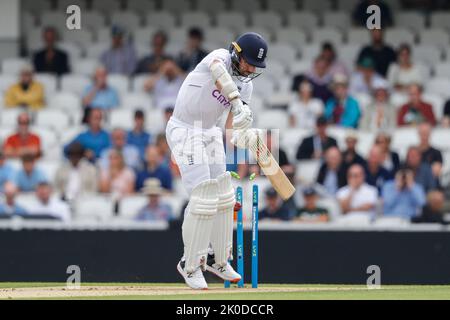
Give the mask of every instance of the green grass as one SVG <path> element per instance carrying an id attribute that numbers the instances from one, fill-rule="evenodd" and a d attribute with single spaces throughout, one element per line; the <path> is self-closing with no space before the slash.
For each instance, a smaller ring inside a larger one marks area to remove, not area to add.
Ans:
<path id="1" fill-rule="evenodd" d="M 402 286 L 398 285 L 384 286 L 380 289 L 376 290 L 368 290 L 365 286 L 349 285 L 274 285 L 261 285 L 259 289 L 255 289 L 250 292 L 241 292 L 238 288 L 233 288 L 226 292 L 215 292 L 213 291 L 223 287 L 219 285 L 211 285 L 212 290 L 203 293 L 189 294 L 182 292 L 178 294 L 150 295 L 141 294 L 135 295 L 122 295 L 89 297 L 89 296 L 54 298 L 43 298 L 46 299 L 103 299 L 107 300 L 112 299 L 126 300 L 130 299 L 137 300 L 249 300 L 276 300 L 280 299 L 293 300 L 378 300 L 382 299 L 393 300 L 419 299 L 450 300 L 450 285 L 442 286 Z M 101 288 L 103 286 L 148 286 L 150 290 L 154 286 L 163 286 L 168 289 L 182 286 L 182 283 L 172 284 L 126 283 L 86 283 L 82 286 L 97 286 Z M 51 287 L 64 287 L 64 284 L 58 283 L 0 283 L 0 288 L 28 288 Z M 271 289 L 272 287 L 282 291 L 272 292 L 262 292 L 257 290 Z"/>

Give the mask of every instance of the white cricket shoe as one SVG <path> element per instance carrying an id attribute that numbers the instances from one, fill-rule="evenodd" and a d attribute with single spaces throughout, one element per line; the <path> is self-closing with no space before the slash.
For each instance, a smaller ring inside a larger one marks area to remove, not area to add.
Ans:
<path id="1" fill-rule="evenodd" d="M 184 279 L 186 284 L 191 288 L 197 290 L 204 290 L 208 289 L 208 286 L 203 275 L 203 273 L 200 267 L 195 271 L 192 273 L 187 273 L 184 269 L 185 262 L 184 261 L 180 261 L 177 266 L 177 269 L 180 274 Z"/>
<path id="2" fill-rule="evenodd" d="M 239 282 L 241 279 L 241 275 L 234 270 L 232 266 L 228 263 L 224 266 L 223 267 L 215 263 L 214 262 L 214 257 L 210 255 L 208 255 L 208 262 L 206 265 L 206 271 L 208 271 L 214 274 L 220 278 L 226 281 L 229 281 L 233 283 Z"/>

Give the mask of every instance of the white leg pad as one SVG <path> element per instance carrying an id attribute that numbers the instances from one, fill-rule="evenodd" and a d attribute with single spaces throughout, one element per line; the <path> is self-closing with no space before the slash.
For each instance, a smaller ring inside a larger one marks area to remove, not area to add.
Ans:
<path id="1" fill-rule="evenodd" d="M 224 267 L 232 257 L 233 237 L 234 212 L 235 198 L 235 191 L 231 181 L 231 176 L 229 172 L 225 172 L 225 173 L 217 177 L 218 185 L 218 194 L 219 200 L 217 213 L 215 217 L 211 237 L 211 243 L 215 257 L 215 263 Z"/>
<path id="2" fill-rule="evenodd" d="M 214 218 L 217 212 L 218 196 L 218 184 L 216 179 L 211 179 L 203 182 L 196 186 L 192 191 L 190 199 L 183 222 L 182 231 L 184 245 L 185 267 L 185 272 L 192 273 L 199 267 L 205 268 L 208 249 Z"/>

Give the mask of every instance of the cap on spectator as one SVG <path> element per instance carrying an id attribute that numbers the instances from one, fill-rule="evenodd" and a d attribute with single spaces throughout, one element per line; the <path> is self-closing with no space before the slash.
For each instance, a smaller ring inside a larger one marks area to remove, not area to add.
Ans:
<path id="1" fill-rule="evenodd" d="M 270 187 L 266 189 L 265 194 L 267 197 L 272 198 L 277 197 L 277 195 L 278 195 L 276 191 L 273 187 Z"/>
<path id="2" fill-rule="evenodd" d="M 145 115 L 143 111 L 139 109 L 135 111 L 134 116 L 135 119 L 141 119 L 145 117 Z"/>
<path id="3" fill-rule="evenodd" d="M 159 179 L 155 178 L 148 178 L 150 179 L 146 179 L 144 183 L 144 187 L 142 189 L 142 193 L 146 195 L 161 195 L 164 193 L 164 189 L 161 187 L 161 183 Z"/>
<path id="4" fill-rule="evenodd" d="M 358 140 L 358 135 L 356 131 L 357 130 L 352 129 L 348 129 L 346 132 L 346 133 L 345 139 L 348 140 L 346 139 Z"/>
<path id="5" fill-rule="evenodd" d="M 303 190 L 303 195 L 306 196 L 310 196 L 315 195 L 317 194 L 316 190 L 312 187 L 308 187 Z"/>
<path id="6" fill-rule="evenodd" d="M 327 124 L 328 122 L 325 116 L 321 116 L 317 118 L 316 123 L 317 126 L 322 126 Z"/>
<path id="7" fill-rule="evenodd" d="M 188 34 L 190 38 L 196 38 L 201 40 L 202 38 L 203 40 L 203 32 L 200 28 L 196 27 L 192 27 L 189 31 Z"/>
<path id="8" fill-rule="evenodd" d="M 375 68 L 375 64 L 372 58 L 369 57 L 365 57 L 359 61 L 358 65 L 363 68 L 369 69 L 373 69 Z"/>
<path id="9" fill-rule="evenodd" d="M 389 89 L 389 85 L 387 81 L 383 79 L 379 78 L 376 78 L 373 84 L 373 91 L 381 90 L 385 90 L 388 91 Z"/>
<path id="10" fill-rule="evenodd" d="M 28 63 L 25 64 L 21 67 L 20 71 L 21 75 L 23 73 L 33 73 L 34 71 L 34 69 L 32 65 Z"/>
<path id="11" fill-rule="evenodd" d="M 338 85 L 348 85 L 348 78 L 345 74 L 341 73 L 336 73 L 333 77 L 333 78 L 332 82 L 333 86 Z"/>
<path id="12" fill-rule="evenodd" d="M 113 25 L 111 29 L 111 35 L 114 36 L 123 36 L 125 33 L 125 29 L 118 25 Z"/>
<path id="13" fill-rule="evenodd" d="M 22 163 L 23 162 L 30 162 L 35 161 L 36 157 L 32 154 L 28 153 L 21 156 Z"/>
<path id="14" fill-rule="evenodd" d="M 77 142 L 72 142 L 67 148 L 67 154 L 69 157 L 72 156 L 78 156 L 82 157 L 85 151 L 83 146 L 81 143 Z"/>

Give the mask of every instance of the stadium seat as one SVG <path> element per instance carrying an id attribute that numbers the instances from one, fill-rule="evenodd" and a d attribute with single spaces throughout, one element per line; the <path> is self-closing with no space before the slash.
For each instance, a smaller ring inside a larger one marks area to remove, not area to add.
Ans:
<path id="1" fill-rule="evenodd" d="M 410 44 L 408 45 L 414 46 L 415 42 L 415 37 L 413 33 L 409 30 L 404 28 L 392 28 L 387 30 L 385 34 L 385 42 L 397 48 L 400 44 L 405 43 Z"/>
<path id="2" fill-rule="evenodd" d="M 97 60 L 99 59 L 80 59 L 82 60 L 77 60 L 72 62 L 72 72 L 75 74 L 88 76 L 92 76 L 96 68 L 102 64 Z"/>
<path id="3" fill-rule="evenodd" d="M 132 11 L 141 14 L 144 12 L 155 11 L 156 7 L 156 1 L 148 0 L 126 0 L 126 8 L 128 11 Z"/>
<path id="4" fill-rule="evenodd" d="M 81 125 L 74 125 L 69 127 L 65 130 L 60 133 L 59 140 L 60 142 L 62 147 L 70 143 L 82 132 L 86 130 L 86 127 Z"/>
<path id="5" fill-rule="evenodd" d="M 1 126 L 7 128 L 7 129 L 16 127 L 17 121 L 17 117 L 22 110 L 18 108 L 10 108 L 6 109 L 3 109 L 0 114 L 0 120 Z"/>
<path id="6" fill-rule="evenodd" d="M 101 43 L 105 43 L 109 44 L 111 41 L 111 27 L 109 26 L 105 26 L 105 27 L 97 29 L 96 32 L 96 44 Z"/>
<path id="7" fill-rule="evenodd" d="M 418 145 L 419 139 L 416 128 L 402 128 L 404 127 L 396 129 L 393 133 L 392 140 L 392 149 L 397 151 L 399 153 L 400 157 L 404 159 L 405 154 L 406 156 L 407 149 L 411 146 Z"/>
<path id="8" fill-rule="evenodd" d="M 89 77 L 81 75 L 70 74 L 68 75 L 63 75 L 61 78 L 61 90 L 64 91 L 73 93 L 81 96 L 86 88 L 91 82 Z"/>
<path id="9" fill-rule="evenodd" d="M 18 81 L 18 77 L 16 75 L 10 74 L 2 74 L 4 73 L 0 74 L 0 93 L 2 98 L 4 93 L 4 92 L 9 89 L 9 87 L 16 83 Z M 0 99 L 2 101 L 3 103 L 3 99 Z"/>
<path id="10" fill-rule="evenodd" d="M 81 110 L 81 97 L 72 92 L 68 91 L 62 91 L 56 93 L 48 98 L 48 109 L 66 109 L 73 113 Z"/>
<path id="11" fill-rule="evenodd" d="M 161 1 L 162 9 L 168 11 L 176 13 L 184 12 L 192 10 L 191 1 L 187 1 L 169 0 L 163 0 L 165 1 Z"/>
<path id="12" fill-rule="evenodd" d="M 442 62 L 434 65 L 434 69 L 435 75 L 437 77 L 445 78 L 444 77 L 450 78 L 450 62 Z"/>
<path id="13" fill-rule="evenodd" d="M 148 201 L 148 197 L 147 197 L 143 195 L 138 194 L 134 195 L 123 197 L 120 201 L 119 208 L 119 216 L 123 218 L 126 218 L 131 219 L 135 218 L 140 210 L 146 205 Z"/>
<path id="14" fill-rule="evenodd" d="M 146 125 L 147 131 L 148 129 L 150 133 L 155 135 L 165 131 L 165 127 L 166 125 L 164 117 L 163 111 L 159 109 L 154 109 L 150 110 L 147 110 L 146 115 Z"/>
<path id="15" fill-rule="evenodd" d="M 30 63 L 31 62 L 27 59 L 19 58 L 5 58 L 7 59 L 3 59 L 1 64 L 2 66 L 2 73 L 4 74 L 17 75 L 19 74 L 21 69 L 26 65 Z"/>
<path id="16" fill-rule="evenodd" d="M 60 165 L 61 165 L 61 161 L 60 161 L 39 160 L 36 165 L 37 165 L 37 167 L 43 171 L 46 177 L 50 183 L 54 183 L 56 176 L 56 172 Z M 46 152 L 44 149 L 44 153 Z"/>
<path id="17" fill-rule="evenodd" d="M 67 29 L 63 31 L 62 37 L 65 42 L 70 42 L 82 47 L 83 48 L 85 48 L 92 44 L 94 39 L 93 35 L 91 31 L 87 29 L 75 30 L 69 30 Z"/>
<path id="18" fill-rule="evenodd" d="M 133 120 L 134 113 L 132 109 L 115 109 L 110 111 L 109 118 L 109 124 L 111 128 L 120 128 L 124 129 L 129 130 L 133 128 L 134 121 Z"/>
<path id="19" fill-rule="evenodd" d="M 275 35 L 276 43 L 283 44 L 289 44 L 298 50 L 299 50 L 304 43 L 306 43 L 307 39 L 307 38 L 304 32 L 303 32 L 297 28 L 293 27 L 290 27 L 286 28 L 281 28 L 277 30 L 276 29 Z"/>
<path id="20" fill-rule="evenodd" d="M 289 124 L 288 116 L 286 112 L 281 110 L 267 110 L 262 113 L 258 114 L 256 118 L 258 126 L 256 127 L 263 129 L 275 129 L 286 128 L 290 125 Z"/>
<path id="21" fill-rule="evenodd" d="M 432 28 L 437 28 L 450 29 L 450 13 L 448 12 L 444 12 L 440 11 L 442 12 L 435 12 L 431 14 L 430 19 L 430 24 Z"/>
<path id="22" fill-rule="evenodd" d="M 319 1 L 315 0 L 304 0 L 300 3 L 302 3 L 302 10 L 306 11 L 310 11 L 318 13 L 326 11 L 330 11 L 332 8 L 332 1 L 328 0 Z"/>
<path id="23" fill-rule="evenodd" d="M 343 31 L 348 30 L 351 26 L 351 15 L 349 12 L 341 11 L 328 11 L 323 13 L 323 23 L 324 27 L 328 28 L 332 28 L 334 27 L 338 28 Z"/>
<path id="24" fill-rule="evenodd" d="M 296 152 L 298 147 L 304 138 L 311 134 L 310 130 L 305 129 L 301 128 L 283 128 L 280 134 L 280 145 L 284 148 L 288 155 L 289 159 L 295 159 Z"/>
<path id="25" fill-rule="evenodd" d="M 256 95 L 256 94 L 261 96 L 262 97 L 267 97 L 274 93 L 275 91 L 276 84 L 275 83 L 272 79 L 268 77 L 263 74 L 257 78 L 253 80 L 254 87 L 253 88 L 253 94 Z"/>
<path id="26" fill-rule="evenodd" d="M 111 14 L 110 20 L 110 24 L 113 25 L 117 25 L 123 27 L 128 31 L 126 32 L 131 32 L 134 30 L 138 29 L 141 25 L 141 21 L 140 16 L 138 16 L 135 12 L 129 11 L 118 11 L 120 12 L 115 12 Z"/>
<path id="27" fill-rule="evenodd" d="M 375 138 L 375 132 L 368 132 L 359 130 L 357 133 L 358 141 L 357 145 L 356 147 L 358 152 L 365 158 L 368 156 L 370 150 L 374 144 Z"/>
<path id="28" fill-rule="evenodd" d="M 19 205 L 25 209 L 26 210 L 33 210 L 36 206 L 38 203 L 35 193 L 19 193 L 16 198 L 15 200 L 17 203 Z"/>
<path id="29" fill-rule="evenodd" d="M 110 13 L 116 11 L 120 11 L 120 1 L 118 0 L 94 0 L 96 1 L 92 1 L 92 9 L 97 11 L 102 12 Z"/>
<path id="30" fill-rule="evenodd" d="M 266 64 L 267 66 L 262 76 L 268 76 L 277 81 L 282 78 L 286 77 L 287 73 L 286 68 L 284 64 L 278 60 L 274 59 L 266 59 Z"/>
<path id="31" fill-rule="evenodd" d="M 224 27 L 222 28 L 227 28 L 235 32 L 238 32 L 243 29 L 247 27 L 247 20 L 244 14 L 240 12 L 221 12 L 217 14 L 216 21 L 217 26 Z"/>
<path id="32" fill-rule="evenodd" d="M 399 108 L 408 102 L 408 97 L 407 95 L 403 93 L 393 92 L 390 97 L 390 103 L 396 107 L 397 108 Z"/>
<path id="33" fill-rule="evenodd" d="M 297 2 L 294 0 L 266 0 L 266 5 L 268 10 L 271 11 L 277 12 L 283 15 L 286 15 L 287 13 L 292 12 L 297 10 Z"/>
<path id="34" fill-rule="evenodd" d="M 40 127 L 36 125 L 32 125 L 34 126 L 31 126 L 30 130 L 39 136 L 41 140 L 41 143 L 43 151 L 47 150 L 53 147 L 58 144 L 58 138 L 56 134 L 53 130 L 46 128 Z"/>
<path id="35" fill-rule="evenodd" d="M 186 39 L 178 41 L 170 41 L 166 48 L 166 53 L 172 56 L 176 57 L 185 46 L 186 42 Z M 204 48 L 207 49 L 206 47 Z M 206 45 L 206 43 L 204 44 Z"/>
<path id="36" fill-rule="evenodd" d="M 303 161 L 298 161 L 296 167 L 296 174 L 297 178 L 301 184 L 312 184 L 316 181 L 318 173 L 320 168 L 321 162 L 320 160 L 301 160 Z"/>
<path id="37" fill-rule="evenodd" d="M 108 75 L 108 80 L 107 80 L 109 85 L 114 88 L 118 91 L 120 96 L 121 96 L 129 92 L 130 88 L 130 81 L 128 77 L 120 74 L 112 74 Z"/>
<path id="38" fill-rule="evenodd" d="M 339 31 L 334 28 L 323 28 L 321 29 L 316 29 L 312 30 L 311 34 L 312 36 L 312 42 L 317 44 L 321 44 L 324 42 L 331 42 L 337 47 L 342 44 L 343 38 L 343 34 Z"/>
<path id="39" fill-rule="evenodd" d="M 196 0 L 195 3 L 195 8 L 196 10 L 200 10 L 209 14 L 214 14 L 214 16 L 217 12 L 221 12 L 226 11 L 226 7 L 227 5 L 226 0 Z"/>
<path id="40" fill-rule="evenodd" d="M 60 10 L 65 12 L 68 6 L 69 7 L 71 5 L 75 5 L 79 6 L 82 11 L 83 9 L 83 11 L 88 9 L 87 0 L 57 0 L 57 8 Z"/>
<path id="41" fill-rule="evenodd" d="M 155 27 L 155 28 L 167 31 L 174 27 L 176 22 L 173 14 L 169 12 L 165 11 L 159 11 L 157 12 L 149 12 L 146 16 L 146 24 L 149 26 Z"/>
<path id="42" fill-rule="evenodd" d="M 23 12 L 21 18 L 20 22 L 21 26 L 21 30 L 22 34 L 26 35 L 27 34 L 36 27 L 36 24 L 37 20 L 34 14 L 30 12 Z"/>
<path id="43" fill-rule="evenodd" d="M 174 44 L 178 46 L 182 46 L 186 43 L 188 31 L 184 28 L 182 27 L 178 27 L 180 28 L 173 28 L 169 30 L 168 34 L 169 40 L 169 44 L 167 45 L 172 45 Z"/>
<path id="44" fill-rule="evenodd" d="M 132 91 L 136 93 L 140 93 L 147 94 L 144 88 L 144 85 L 145 83 L 148 79 L 148 75 L 137 75 L 132 78 Z"/>
<path id="45" fill-rule="evenodd" d="M 367 227 L 371 225 L 371 216 L 366 214 L 345 214 L 347 215 L 343 215 L 336 217 L 337 218 L 332 221 L 338 226 L 347 227 Z"/>
<path id="46" fill-rule="evenodd" d="M 344 11 L 351 12 L 355 9 L 357 5 L 360 0 L 338 0 L 337 3 L 337 9 L 341 11 Z"/>
<path id="47" fill-rule="evenodd" d="M 290 74 L 292 75 L 296 75 L 301 74 L 307 72 L 311 70 L 313 65 L 313 61 L 310 59 L 301 59 L 303 60 L 298 60 L 293 63 L 289 69 Z"/>
<path id="48" fill-rule="evenodd" d="M 399 217 L 393 217 L 383 216 L 385 217 L 380 217 L 376 219 L 373 223 L 373 226 L 378 227 L 389 228 L 393 228 L 398 229 L 396 228 L 402 227 L 406 228 L 410 226 L 410 222 L 407 220 L 403 218 Z"/>
<path id="49" fill-rule="evenodd" d="M 301 12 L 295 11 L 297 12 L 292 12 L 288 13 L 287 18 L 287 25 L 290 27 L 296 27 L 303 30 L 309 31 L 313 30 L 318 27 L 319 22 L 318 18 L 314 13 L 310 12 L 302 11 Z"/>
<path id="50" fill-rule="evenodd" d="M 112 199 L 108 196 L 88 195 L 77 198 L 75 204 L 75 219 L 92 218 L 98 221 L 105 221 L 112 217 L 113 213 L 113 203 Z"/>
<path id="51" fill-rule="evenodd" d="M 27 49 L 30 53 L 35 51 L 41 48 L 42 47 L 42 43 L 43 27 L 35 26 L 33 29 L 25 31 L 27 32 L 23 34 L 23 35 Z"/>
<path id="52" fill-rule="evenodd" d="M 416 62 L 421 62 L 430 65 L 434 65 L 440 63 L 442 59 L 442 54 L 441 50 L 437 47 L 436 46 L 424 45 L 417 45 L 412 48 L 413 60 Z"/>
<path id="53" fill-rule="evenodd" d="M 180 18 L 180 26 L 184 28 L 186 34 L 186 29 L 188 29 L 192 27 L 199 27 L 205 29 L 211 27 L 211 21 L 210 17 L 207 13 L 203 12 L 193 11 L 189 11 L 191 12 L 185 12 L 181 13 Z"/>
<path id="54" fill-rule="evenodd" d="M 287 66 L 291 65 L 297 58 L 297 52 L 291 45 L 287 44 L 274 44 L 269 47 L 270 52 L 270 56 L 272 60 L 275 60 Z"/>
<path id="55" fill-rule="evenodd" d="M 129 109 L 133 110 L 137 109 L 148 110 L 153 108 L 153 105 L 152 100 L 149 94 L 143 93 L 129 92 L 125 94 L 124 93 L 121 103 L 121 108 Z"/>
<path id="56" fill-rule="evenodd" d="M 243 12 L 252 12 L 262 10 L 261 1 L 257 0 L 248 0 L 244 1 L 240 0 L 230 0 L 230 2 L 231 10 Z"/>
<path id="57" fill-rule="evenodd" d="M 417 11 L 404 11 L 396 14 L 394 19 L 395 21 L 396 27 L 409 29 L 415 32 L 425 29 L 426 25 L 426 18 L 425 14 Z"/>
<path id="58" fill-rule="evenodd" d="M 274 31 L 282 27 L 282 20 L 280 15 L 274 12 L 262 11 L 256 11 L 251 14 L 251 22 L 252 26 L 256 27 L 260 27 L 268 29 L 272 31 Z"/>
<path id="59" fill-rule="evenodd" d="M 447 137 L 450 137 L 450 129 L 448 128 L 434 128 L 432 132 L 430 140 L 431 140 L 431 145 L 443 151 L 448 153 L 450 150 L 450 139 Z M 450 163 L 447 163 L 447 165 L 450 165 Z M 445 164 L 445 159 L 444 162 Z"/>
<path id="60" fill-rule="evenodd" d="M 336 47 L 337 53 L 337 59 L 343 62 L 350 72 L 354 67 L 356 63 L 359 53 L 361 49 L 361 46 L 357 44 L 349 44 L 347 45 L 343 45 L 337 48 Z"/>
<path id="61" fill-rule="evenodd" d="M 431 104 L 433 108 L 433 112 L 437 120 L 440 121 L 443 117 L 443 113 L 445 101 L 440 95 L 426 92 L 423 95 L 423 100 Z"/>
<path id="62" fill-rule="evenodd" d="M 328 135 L 336 139 L 336 140 L 340 149 L 345 149 L 345 139 L 349 132 L 349 129 L 340 126 L 332 125 L 328 127 L 327 131 Z"/>
<path id="63" fill-rule="evenodd" d="M 99 42 L 101 43 L 96 43 L 86 48 L 86 58 L 99 60 L 99 58 L 104 51 L 106 51 L 109 47 L 109 42 Z"/>
<path id="64" fill-rule="evenodd" d="M 309 44 L 302 47 L 301 52 L 301 56 L 302 60 L 307 60 L 311 61 L 315 59 L 319 54 L 321 49 L 321 44 L 319 43 L 315 43 L 313 44 Z"/>
<path id="65" fill-rule="evenodd" d="M 449 44 L 449 34 L 443 29 L 422 29 L 424 30 L 420 30 L 419 36 L 421 45 L 425 45 L 436 46 L 442 49 L 448 46 Z"/>
<path id="66" fill-rule="evenodd" d="M 163 196 L 161 200 L 162 202 L 167 204 L 171 207 L 174 219 L 175 218 L 179 218 L 181 215 L 181 211 L 184 204 L 186 200 L 182 197 L 177 194 L 178 195 L 170 196 L 172 195 L 167 196 Z"/>
<path id="67" fill-rule="evenodd" d="M 354 94 L 354 98 L 358 101 L 360 108 L 361 112 L 364 113 L 367 108 L 372 102 L 372 96 L 368 94 L 364 93 L 356 93 L 358 94 Z"/>
<path id="68" fill-rule="evenodd" d="M 450 85 L 450 81 L 448 78 L 436 77 L 432 79 L 431 79 L 425 84 L 426 90 L 427 92 L 439 94 L 440 95 L 444 98 L 449 98 L 450 96 L 450 90 L 449 92 Z"/>
<path id="69" fill-rule="evenodd" d="M 96 30 L 102 28 L 106 26 L 106 19 L 104 15 L 100 12 L 96 11 L 83 11 L 82 22 L 82 28 L 87 28 L 91 30 Z"/>
<path id="70" fill-rule="evenodd" d="M 233 32 L 226 28 L 219 27 L 215 27 L 213 28 L 208 28 L 204 30 L 205 38 L 205 42 L 214 42 L 223 45 L 224 45 L 226 49 L 231 43 L 231 42 L 235 40 L 235 36 Z"/>
<path id="71" fill-rule="evenodd" d="M 135 44 L 139 44 L 144 45 L 148 48 L 152 40 L 154 33 L 158 30 L 154 27 L 150 26 L 145 26 L 147 27 L 142 27 L 137 29 L 133 31 L 133 41 Z"/>
<path id="72" fill-rule="evenodd" d="M 83 54 L 83 49 L 79 46 L 73 43 L 67 42 L 59 42 L 58 45 L 59 48 L 67 53 L 70 61 L 68 62 L 72 61 L 77 60 L 81 58 Z"/>
<path id="73" fill-rule="evenodd" d="M 63 12 L 58 10 L 56 11 L 44 11 L 40 16 L 39 20 L 40 24 L 42 27 L 51 26 L 59 30 L 63 27 L 61 26 L 66 26 L 66 22 L 67 16 L 65 11 Z"/>
<path id="74" fill-rule="evenodd" d="M 34 122 L 36 126 L 52 129 L 59 131 L 61 131 L 70 126 L 70 119 L 66 112 L 56 109 L 44 109 L 36 113 Z"/>
<path id="75" fill-rule="evenodd" d="M 55 75 L 46 73 L 36 73 L 34 77 L 36 81 L 42 84 L 44 88 L 44 92 L 46 101 L 57 91 L 57 78 Z"/>
<path id="76" fill-rule="evenodd" d="M 348 31 L 347 36 L 347 42 L 348 44 L 361 45 L 366 45 L 370 43 L 371 41 L 369 30 L 368 30 L 364 28 L 352 28 Z"/>
<path id="77" fill-rule="evenodd" d="M 285 91 L 281 92 L 279 91 L 269 96 L 265 99 L 265 102 L 267 106 L 267 109 L 278 109 L 283 108 L 288 106 L 292 99 L 292 95 L 294 95 L 289 91 Z"/>
<path id="78" fill-rule="evenodd" d="M 32 12 L 39 13 L 50 10 L 51 6 L 51 2 L 47 0 L 35 0 L 31 1 L 24 1 L 20 4 L 23 6 L 23 10 L 26 11 Z"/>

